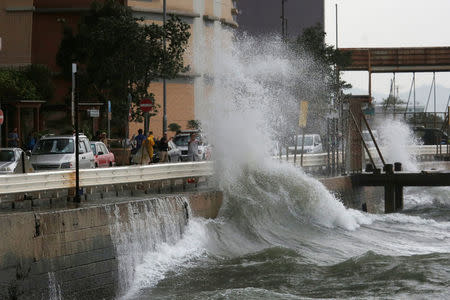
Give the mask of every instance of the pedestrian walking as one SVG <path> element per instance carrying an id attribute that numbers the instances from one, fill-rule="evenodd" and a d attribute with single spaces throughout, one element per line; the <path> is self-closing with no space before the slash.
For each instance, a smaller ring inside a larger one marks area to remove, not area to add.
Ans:
<path id="1" fill-rule="evenodd" d="M 147 165 L 151 162 L 151 158 L 148 152 L 148 141 L 147 139 L 143 134 L 144 138 L 140 146 L 137 150 L 132 156 L 131 162 L 134 164 Z"/>
<path id="2" fill-rule="evenodd" d="M 193 133 L 190 135 L 190 139 L 188 143 L 188 147 L 187 160 L 190 161 L 199 161 L 198 152 L 198 140 L 196 139 L 197 135 L 194 133 Z"/>
<path id="3" fill-rule="evenodd" d="M 33 132 L 29 134 L 27 141 L 27 150 L 28 150 L 32 151 L 36 143 L 36 134 Z"/>
<path id="4" fill-rule="evenodd" d="M 147 151 L 149 155 L 150 159 L 150 164 L 153 160 L 154 148 L 155 142 L 154 138 L 153 133 L 151 130 L 147 139 Z"/>
<path id="5" fill-rule="evenodd" d="M 140 129 L 138 130 L 138 134 L 134 139 L 136 143 L 136 151 L 141 147 L 143 143 L 146 138 L 144 134 L 143 135 L 143 131 L 144 130 Z"/>
<path id="6" fill-rule="evenodd" d="M 12 132 L 9 133 L 8 138 L 8 147 L 15 148 L 13 147 L 18 147 L 19 143 L 19 139 L 18 132 L 17 128 L 14 128 Z"/>
<path id="7" fill-rule="evenodd" d="M 167 162 L 168 162 L 168 144 L 167 133 L 164 133 L 163 137 L 160 140 L 159 144 L 160 158 L 160 162 L 164 163 Z"/>
<path id="8" fill-rule="evenodd" d="M 104 143 L 107 147 L 108 148 L 109 148 L 107 134 L 106 136 L 106 132 L 102 132 L 100 136 L 100 140 L 99 141 Z"/>

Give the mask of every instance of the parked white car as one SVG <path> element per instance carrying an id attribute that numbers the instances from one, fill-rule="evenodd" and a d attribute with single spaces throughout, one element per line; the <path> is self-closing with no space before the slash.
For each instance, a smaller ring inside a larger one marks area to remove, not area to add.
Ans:
<path id="1" fill-rule="evenodd" d="M 75 169 L 75 135 L 64 135 L 60 136 L 50 135 L 46 135 L 41 138 L 35 146 L 32 152 L 31 161 L 33 168 L 37 171 L 45 170 L 68 169 Z M 80 168 L 95 168 L 95 159 L 88 139 L 85 135 L 81 134 L 79 136 L 79 164 Z"/>
<path id="2" fill-rule="evenodd" d="M 305 134 L 304 139 L 304 143 L 303 150 L 304 148 L 304 153 L 319 153 L 323 152 L 323 148 L 321 139 L 319 134 Z M 297 142 L 297 154 L 300 154 L 302 150 L 302 140 L 303 136 L 302 135 L 298 135 Z M 289 146 L 288 148 L 290 154 L 294 154 L 295 150 L 295 146 Z"/>
<path id="3" fill-rule="evenodd" d="M 30 158 L 24 153 L 22 149 L 18 148 L 0 148 L 0 174 L 4 174 L 25 173 L 32 172 L 34 171 L 30 163 Z M 24 167 L 22 166 L 24 162 Z M 22 158 L 23 155 L 23 160 Z"/>

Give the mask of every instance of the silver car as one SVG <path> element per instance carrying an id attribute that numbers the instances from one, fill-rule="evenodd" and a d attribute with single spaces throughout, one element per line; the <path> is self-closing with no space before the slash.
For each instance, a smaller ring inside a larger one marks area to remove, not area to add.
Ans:
<path id="1" fill-rule="evenodd" d="M 69 169 L 75 169 L 75 153 L 74 149 L 75 141 L 75 136 L 71 135 L 65 135 L 59 136 L 51 135 L 47 135 L 42 137 L 32 150 L 31 161 L 33 168 L 37 171 L 46 170 Z M 88 139 L 85 135 L 79 134 L 79 164 L 80 168 L 95 168 L 95 159 Z"/>
<path id="2" fill-rule="evenodd" d="M 305 134 L 304 138 L 303 151 L 305 153 L 319 153 L 323 152 L 323 149 L 321 140 L 320 135 L 316 134 Z M 303 135 L 298 135 L 297 138 L 297 154 L 301 154 L 302 150 Z M 294 154 L 295 152 L 295 146 L 289 146 L 288 148 L 290 154 Z"/>
<path id="3" fill-rule="evenodd" d="M 30 163 L 30 158 L 24 153 L 22 149 L 18 148 L 0 148 L 0 174 L 5 174 L 24 173 L 32 172 L 34 171 Z M 23 160 L 22 158 L 23 155 Z"/>

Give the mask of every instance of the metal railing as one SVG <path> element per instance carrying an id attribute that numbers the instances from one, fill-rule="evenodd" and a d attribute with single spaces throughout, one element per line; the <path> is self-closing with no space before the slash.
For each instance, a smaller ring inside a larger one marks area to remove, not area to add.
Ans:
<path id="1" fill-rule="evenodd" d="M 87 187 L 116 184 L 136 183 L 141 182 L 198 177 L 209 176 L 213 175 L 213 163 L 209 161 L 195 163 L 157 164 L 145 166 L 134 166 L 107 168 L 87 169 L 80 169 L 80 187 Z M 32 192 L 68 188 L 75 188 L 75 171 L 58 171 L 9 175 L 0 175 L 0 194 Z"/>
<path id="2" fill-rule="evenodd" d="M 80 169 L 80 187 L 87 187 L 118 184 L 137 183 L 142 182 L 210 176 L 214 174 L 213 162 L 209 161 L 202 162 L 192 162 L 168 164 L 157 164 L 145 166 L 132 166 L 108 168 L 86 169 Z M 69 188 L 75 188 L 75 170 L 68 171 L 52 171 L 33 173 L 10 175 L 0 175 L 0 195 L 12 193 L 22 193 L 51 190 Z M 304 154 L 303 167 L 307 168 L 316 167 L 322 167 L 327 165 L 327 153 L 321 153 L 317 154 Z M 413 146 L 409 147 L 409 152 L 419 157 L 433 157 L 438 154 L 436 145 L 428 146 Z M 376 162 L 378 158 L 375 147 L 370 149 Z M 289 155 L 289 162 L 294 162 L 294 155 Z M 295 165 L 300 165 L 299 159 Z M 384 152 L 384 148 L 380 149 Z"/>
<path id="3" fill-rule="evenodd" d="M 419 159 L 425 159 L 432 156 L 439 154 L 446 154 L 446 145 L 423 145 L 421 146 L 413 146 L 407 147 L 408 152 L 415 156 Z M 328 161 L 328 153 L 319 153 L 317 154 L 304 154 L 303 163 L 303 167 L 313 167 L 326 166 Z M 369 151 L 375 161 L 381 164 L 378 154 L 375 148 L 371 147 Z M 294 163 L 294 155 L 292 154 L 288 156 L 288 161 Z M 382 153 L 386 153 L 386 147 L 381 147 L 380 149 Z M 282 156 L 281 160 L 286 160 L 286 156 Z M 297 160 L 296 165 L 300 165 L 299 159 Z M 281 159 L 278 156 L 273 158 Z M 341 155 L 341 151 L 340 153 L 335 155 Z M 366 156 L 366 160 L 368 160 L 367 155 Z"/>

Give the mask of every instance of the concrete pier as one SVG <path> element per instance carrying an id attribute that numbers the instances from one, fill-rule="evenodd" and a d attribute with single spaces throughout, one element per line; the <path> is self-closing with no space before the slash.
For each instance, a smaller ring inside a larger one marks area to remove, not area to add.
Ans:
<path id="1" fill-rule="evenodd" d="M 404 172 L 388 174 L 368 174 L 370 173 L 355 174 L 351 176 L 352 182 L 355 186 L 380 186 L 384 187 L 385 213 L 392 213 L 403 209 L 403 187 L 408 186 L 450 186 L 450 172 L 427 172 L 423 171 L 418 173 Z"/>

